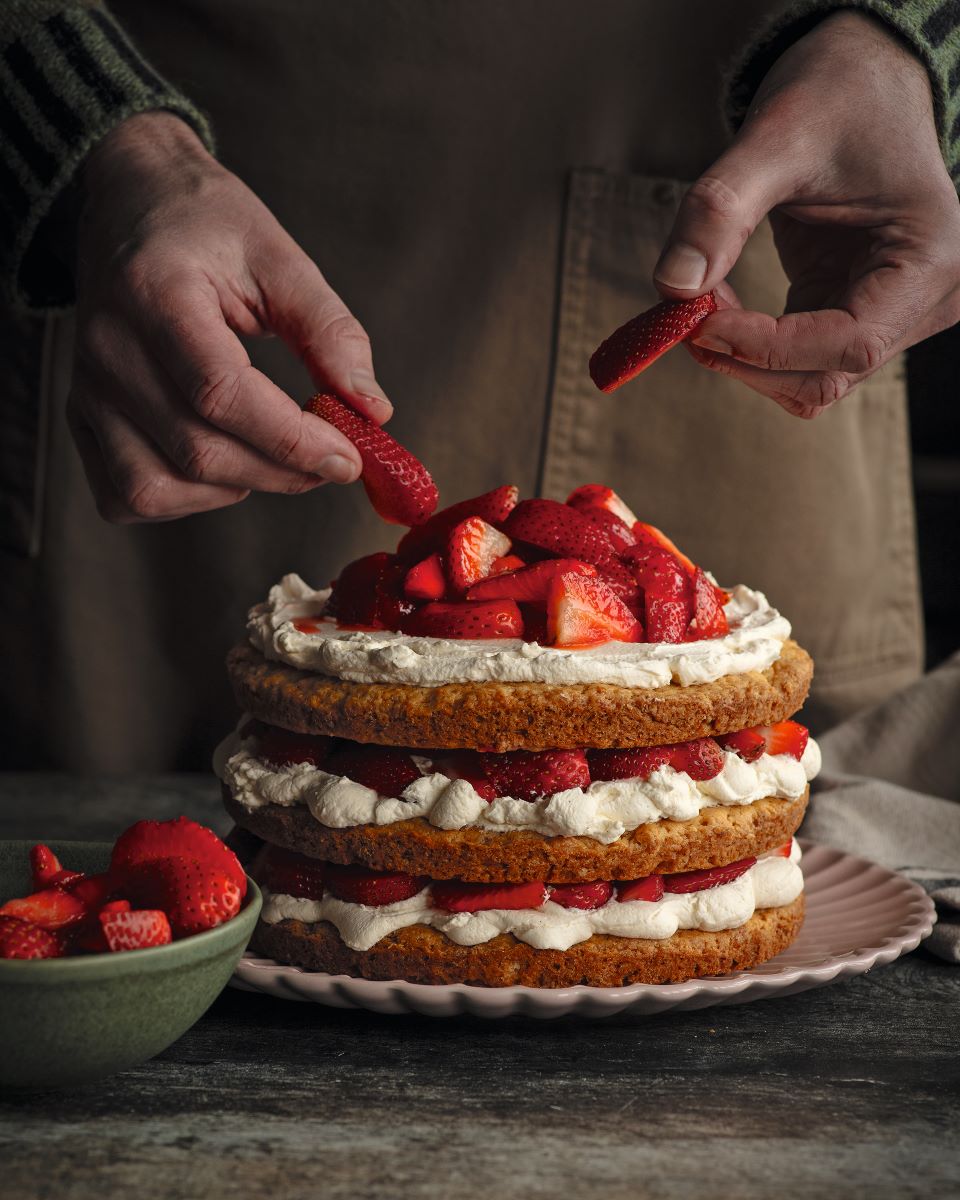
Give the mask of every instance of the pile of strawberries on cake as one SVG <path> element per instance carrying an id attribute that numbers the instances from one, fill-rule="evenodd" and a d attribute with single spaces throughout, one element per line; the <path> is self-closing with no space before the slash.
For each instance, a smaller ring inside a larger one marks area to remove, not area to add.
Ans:
<path id="1" fill-rule="evenodd" d="M 402 536 L 395 554 L 379 552 L 350 562 L 334 583 L 328 610 L 341 627 L 394 630 L 414 636 L 484 639 L 518 638 L 556 648 L 576 649 L 610 641 L 679 643 L 726 635 L 729 626 L 723 607 L 729 596 L 654 526 L 640 521 L 612 489 L 592 483 L 575 489 L 564 503 L 548 499 L 519 499 L 518 488 L 506 485 L 438 511 Z M 316 630 L 316 623 L 305 617 L 296 624 L 304 633 Z"/>

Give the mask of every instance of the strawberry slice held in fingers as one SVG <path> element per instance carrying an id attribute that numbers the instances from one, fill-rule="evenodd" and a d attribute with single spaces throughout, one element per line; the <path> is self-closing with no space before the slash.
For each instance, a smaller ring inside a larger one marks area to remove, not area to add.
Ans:
<path id="1" fill-rule="evenodd" d="M 172 941 L 171 925 L 165 912 L 158 910 L 115 911 L 101 911 L 99 919 L 108 952 L 118 952 L 145 949 L 167 944 Z"/>
<path id="2" fill-rule="evenodd" d="M 558 577 L 566 573 L 597 576 L 597 568 L 591 564 L 568 558 L 543 560 L 507 573 L 499 574 L 480 581 L 471 587 L 466 595 L 468 600 L 514 599 L 518 602 L 545 606 L 553 583 Z"/>
<path id="3" fill-rule="evenodd" d="M 602 880 L 588 883 L 561 884 L 549 885 L 549 899 L 565 908 L 588 910 L 600 908 L 610 900 L 614 890 L 611 883 Z"/>
<path id="4" fill-rule="evenodd" d="M 398 798 L 404 789 L 420 777 L 421 773 L 409 752 L 399 748 L 375 745 L 364 745 L 355 743 L 342 746 L 328 761 L 325 768 L 329 773 L 346 777 L 377 792 L 380 796 Z"/>
<path id="5" fill-rule="evenodd" d="M 725 636 L 729 631 L 729 624 L 723 608 L 722 592 L 710 580 L 702 569 L 697 566 L 693 579 L 694 601 L 693 599 L 694 612 L 686 634 L 687 640 L 697 640 Z"/>
<path id="6" fill-rule="evenodd" d="M 358 864 L 344 865 L 328 863 L 326 867 L 326 886 L 328 891 L 340 900 L 371 906 L 381 906 L 398 902 L 412 897 L 423 891 L 429 882 L 428 878 L 401 872 L 376 871 Z"/>
<path id="7" fill-rule="evenodd" d="M 590 768 L 584 750 L 558 750 L 540 751 L 519 750 L 500 753 L 485 753 L 480 756 L 485 777 L 495 786 L 497 796 L 506 796 L 524 800 L 532 800 L 574 788 L 587 788 L 591 781 Z"/>
<path id="8" fill-rule="evenodd" d="M 438 908 L 452 912 L 474 912 L 498 909 L 505 910 L 537 909 L 547 900 L 547 888 L 543 882 L 503 883 L 472 883 L 455 880 L 431 882 L 431 893 L 433 904 Z"/>
<path id="9" fill-rule="evenodd" d="M 573 558 L 597 565 L 616 557 L 617 551 L 606 530 L 572 507 L 550 499 L 529 499 L 518 503 L 504 523 L 503 530 L 512 540 L 526 543 L 548 552 L 555 557 Z"/>
<path id="10" fill-rule="evenodd" d="M 493 563 L 507 554 L 511 546 L 510 538 L 477 515 L 466 519 L 451 530 L 447 545 L 446 562 L 447 575 L 454 591 L 459 594 L 466 592 L 471 586 L 490 575 Z"/>
<path id="11" fill-rule="evenodd" d="M 335 427 L 357 447 L 362 463 L 361 479 L 374 509 L 383 520 L 399 525 L 414 526 L 425 522 L 435 510 L 438 498 L 437 488 L 429 473 L 421 462 L 382 428 L 329 393 L 321 393 L 310 399 L 306 409 Z"/>
<path id="12" fill-rule="evenodd" d="M 708 889 L 732 882 L 740 877 L 756 863 L 756 857 L 749 857 L 726 865 L 704 869 L 668 875 L 663 879 L 666 892 L 674 894 L 686 894 Z"/>
<path id="13" fill-rule="evenodd" d="M 478 602 L 429 602 L 405 619 L 401 627 L 404 633 L 414 636 L 461 639 L 491 639 L 522 638 L 524 631 L 522 615 L 515 601 L 507 599 Z"/>
<path id="14" fill-rule="evenodd" d="M 589 361 L 589 372 L 594 383 L 602 392 L 612 392 L 639 374 L 665 352 L 689 337 L 709 315 L 717 310 L 716 294 L 711 293 L 683 301 L 663 301 L 635 317 L 613 332 L 594 352 Z"/>
<path id="15" fill-rule="evenodd" d="M 587 484 L 574 489 L 566 499 L 566 504 L 581 511 L 600 508 L 610 513 L 630 528 L 637 522 L 637 517 L 613 489 L 600 484 Z"/>
<path id="16" fill-rule="evenodd" d="M 548 643 L 558 648 L 584 648 L 614 640 L 629 642 L 637 641 L 642 632 L 642 627 L 628 607 L 602 579 L 567 573 L 554 580 L 549 594 L 547 610 Z"/>
<path id="17" fill-rule="evenodd" d="M 417 601 L 435 601 L 443 599 L 447 591 L 447 581 L 441 554 L 434 553 L 409 569 L 405 577 L 404 590 L 406 596 Z"/>
<path id="18" fill-rule="evenodd" d="M 504 485 L 486 493 L 454 504 L 433 514 L 426 522 L 410 529 L 401 539 L 397 547 L 397 554 L 406 562 L 413 562 L 445 549 L 450 534 L 455 527 L 468 517 L 477 516 L 497 527 L 501 525 L 518 502 L 519 490 L 515 485 Z"/>
<path id="19" fill-rule="evenodd" d="M 128 868 L 138 866 L 146 862 L 178 856 L 209 863 L 230 878 L 239 891 L 241 900 L 246 892 L 246 877 L 236 856 L 214 832 L 185 816 L 166 821 L 142 820 L 129 827 L 116 841 L 111 856 L 110 875 L 122 881 Z M 149 905 L 144 906 L 164 908 L 163 904 Z"/>
<path id="20" fill-rule="evenodd" d="M 587 753 L 592 780 L 599 781 L 637 778 L 646 779 L 658 769 L 671 763 L 673 747 L 667 746 L 619 749 L 592 749 Z"/>
<path id="21" fill-rule="evenodd" d="M 630 881 L 618 881 L 616 885 L 617 900 L 621 902 L 641 901 L 655 902 L 663 898 L 665 889 L 663 875 L 651 875 Z"/>

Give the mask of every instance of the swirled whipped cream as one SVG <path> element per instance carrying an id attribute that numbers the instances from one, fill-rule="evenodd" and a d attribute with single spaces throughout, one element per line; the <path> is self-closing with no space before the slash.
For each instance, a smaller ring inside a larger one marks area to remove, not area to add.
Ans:
<path id="1" fill-rule="evenodd" d="M 429 759 L 415 759 L 423 774 L 395 798 L 383 797 L 369 787 L 303 762 L 279 766 L 257 756 L 255 739 L 244 740 L 235 732 L 220 744 L 214 758 L 215 769 L 238 803 L 250 811 L 269 805 L 306 807 L 319 823 L 333 829 L 368 824 L 384 825 L 420 817 L 439 829 L 456 830 L 470 827 L 493 832 L 524 830 L 548 836 L 586 836 L 607 845 L 641 825 L 663 819 L 689 820 L 708 806 L 742 806 L 767 797 L 797 799 L 820 769 L 820 750 L 811 738 L 800 761 L 788 754 L 762 756 L 753 763 L 744 762 L 735 752 L 725 751 L 722 771 L 712 779 L 700 782 L 666 764 L 647 777 L 593 782 L 586 788 L 572 788 L 533 801 L 504 796 L 488 803 L 466 779 L 454 779 L 433 770 Z"/>
<path id="2" fill-rule="evenodd" d="M 429 888 L 408 899 L 378 907 L 343 901 L 326 892 L 320 901 L 266 892 L 261 917 L 269 925 L 291 918 L 310 924 L 324 920 L 333 923 L 347 947 L 359 951 L 368 950 L 386 935 L 413 924 L 434 927 L 460 946 L 478 945 L 506 932 L 534 948 L 564 950 L 597 934 L 653 939 L 668 938 L 681 929 L 716 931 L 742 926 L 757 910 L 790 904 L 803 890 L 799 845 L 793 840 L 789 859 L 778 855 L 763 857 L 739 878 L 727 884 L 687 894 L 665 894 L 659 901 L 619 901 L 613 898 L 602 907 L 591 910 L 568 909 L 548 900 L 539 908 L 522 910 L 490 910 L 473 913 L 453 913 L 433 907 Z"/>
<path id="3" fill-rule="evenodd" d="M 582 650 L 556 649 L 517 639 L 488 640 L 416 637 L 394 632 L 339 629 L 335 621 L 322 619 L 330 590 L 312 590 L 297 574 L 290 574 L 271 589 L 267 601 L 250 610 L 247 629 L 251 643 L 269 658 L 346 681 L 439 686 L 449 683 L 495 681 L 558 684 L 606 683 L 630 687 L 657 688 L 674 682 L 687 686 L 713 681 L 726 675 L 766 669 L 775 661 L 791 631 L 790 623 L 772 607 L 763 594 L 738 584 L 725 608 L 731 631 L 721 638 L 679 644 L 610 642 Z M 295 627 L 295 620 L 314 617 L 317 631 L 307 633 Z"/>

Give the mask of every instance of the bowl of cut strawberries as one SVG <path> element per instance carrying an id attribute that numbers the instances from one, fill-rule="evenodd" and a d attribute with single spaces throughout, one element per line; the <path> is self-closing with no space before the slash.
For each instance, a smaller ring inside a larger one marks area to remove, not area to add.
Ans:
<path id="1" fill-rule="evenodd" d="M 245 873 L 235 854 L 210 830 L 183 816 L 171 821 L 140 821 L 122 833 L 114 843 L 0 841 L 0 1026 L 4 1033 L 4 1051 L 0 1058 L 0 1087 L 33 1088 L 70 1086 L 100 1078 L 150 1059 L 179 1038 L 207 1009 L 226 984 L 253 931 L 262 902 L 258 887 Z"/>

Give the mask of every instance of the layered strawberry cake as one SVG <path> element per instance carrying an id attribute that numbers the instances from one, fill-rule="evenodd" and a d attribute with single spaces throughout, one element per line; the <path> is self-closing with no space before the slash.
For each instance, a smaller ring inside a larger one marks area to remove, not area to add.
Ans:
<path id="1" fill-rule="evenodd" d="M 305 968 L 377 979 L 546 987 L 668 982 L 750 967 L 777 954 L 797 935 L 803 916 L 803 881 L 795 837 L 820 757 L 804 726 L 791 719 L 805 699 L 813 672 L 810 658 L 790 637 L 790 626 L 761 593 L 740 585 L 728 591 L 606 487 L 587 484 L 565 500 L 524 499 L 509 485 L 434 513 L 406 531 L 394 552 L 374 553 L 347 565 L 330 587 L 318 590 L 288 574 L 250 614 L 247 640 L 228 655 L 229 675 L 243 716 L 215 754 L 227 809 L 239 826 L 263 841 L 252 867 L 266 894 L 253 945 L 260 953 Z"/>

